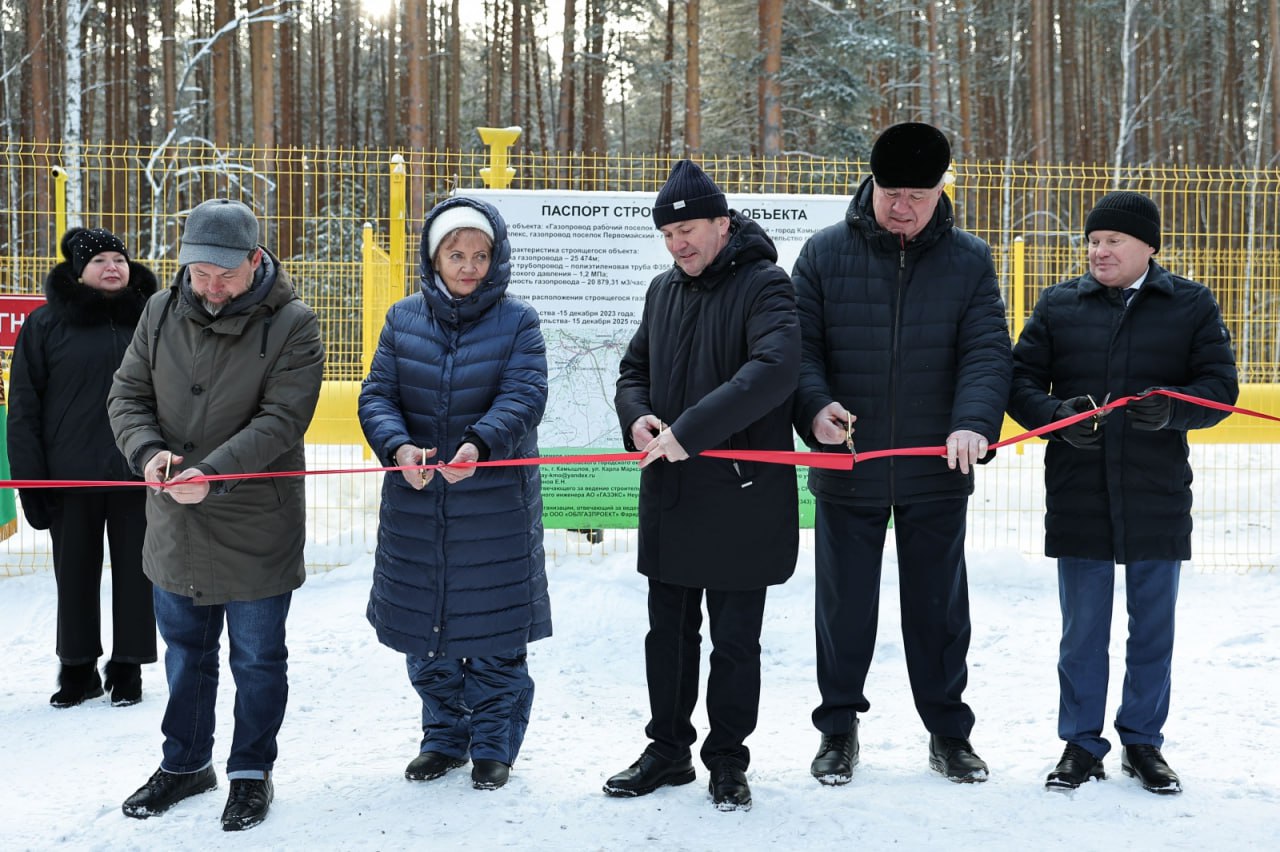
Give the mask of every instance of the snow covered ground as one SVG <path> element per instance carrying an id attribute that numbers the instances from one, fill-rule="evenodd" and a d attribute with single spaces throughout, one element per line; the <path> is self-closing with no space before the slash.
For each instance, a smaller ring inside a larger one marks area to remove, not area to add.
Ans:
<path id="1" fill-rule="evenodd" d="M 475 792 L 465 768 L 433 783 L 408 783 L 402 769 L 417 752 L 419 707 L 398 655 L 378 644 L 363 616 L 372 558 L 310 578 L 296 594 L 290 619 L 291 693 L 276 770 L 276 799 L 266 823 L 241 835 L 223 834 L 219 822 L 227 784 L 145 822 L 124 818 L 119 805 L 158 765 L 164 688 L 162 664 L 144 667 L 144 701 L 133 707 L 113 708 L 102 698 L 65 711 L 49 707 L 55 677 L 53 577 L 46 572 L 0 580 L 0 765 L 7 794 L 0 798 L 0 849 L 527 849 L 978 849 L 1276 849 L 1280 811 L 1280 573 L 1215 574 L 1184 570 L 1171 711 L 1165 753 L 1184 779 L 1184 795 L 1157 798 L 1120 773 L 1117 752 L 1107 758 L 1108 779 L 1068 794 L 1045 792 L 1041 783 L 1062 750 L 1056 735 L 1056 645 L 1059 622 L 1052 562 L 1001 549 L 969 554 L 974 630 L 967 697 L 979 717 L 972 741 L 993 770 L 986 785 L 953 785 L 927 769 L 926 737 L 911 705 L 901 647 L 894 553 L 887 553 L 880 641 L 868 688 L 873 708 L 863 719 L 861 763 L 847 787 L 822 788 L 807 773 L 819 737 L 808 721 L 816 696 L 812 631 L 813 555 L 806 545 L 795 578 L 770 592 L 764 635 L 764 687 L 759 728 L 751 739 L 753 810 L 720 814 L 709 805 L 703 768 L 696 783 L 628 801 L 603 796 L 601 782 L 639 756 L 647 714 L 642 657 L 646 591 L 622 535 L 590 548 L 570 533 L 547 533 L 555 635 L 529 649 L 537 693 L 525 748 L 506 789 Z M 215 765 L 222 775 L 230 729 L 232 684 L 224 661 Z M 1117 597 L 1110 713 L 1114 711 L 1123 666 L 1123 594 Z"/>

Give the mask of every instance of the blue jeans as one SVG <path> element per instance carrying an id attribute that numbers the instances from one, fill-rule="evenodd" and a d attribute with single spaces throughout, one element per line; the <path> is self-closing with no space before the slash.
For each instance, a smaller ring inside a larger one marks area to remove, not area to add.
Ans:
<path id="1" fill-rule="evenodd" d="M 463 659 L 426 659 L 406 654 L 406 663 L 411 682 L 421 698 L 423 736 L 419 752 L 436 752 L 458 759 L 489 759 L 512 765 L 520 750 L 528 724 L 535 686 L 528 672 L 525 648 L 507 654 Z"/>
<path id="2" fill-rule="evenodd" d="M 1101 758 L 1110 750 L 1110 742 L 1103 735 L 1109 672 L 1109 648 L 1114 590 L 1115 564 L 1110 561 L 1060 557 L 1058 567 L 1062 630 L 1058 668 L 1060 688 L 1059 737 Z M 1181 565 L 1180 561 L 1134 561 L 1125 566 L 1125 589 L 1128 618 L 1124 682 L 1115 724 L 1122 745 L 1140 744 L 1163 745 L 1162 727 L 1168 717 L 1176 605 Z"/>
<path id="3" fill-rule="evenodd" d="M 251 601 L 237 601 L 219 605 L 195 606 L 191 598 L 154 588 L 154 600 L 158 630 L 166 645 L 165 666 L 170 695 L 162 723 L 164 738 L 162 768 L 168 772 L 186 773 L 198 771 L 211 764 L 215 724 L 215 709 L 219 672 L 219 644 L 225 618 L 229 641 L 229 661 L 236 688 L 232 742 L 227 765 L 228 778 L 264 777 L 273 767 L 277 754 L 277 735 L 283 720 L 288 694 L 285 625 L 292 593 Z"/>

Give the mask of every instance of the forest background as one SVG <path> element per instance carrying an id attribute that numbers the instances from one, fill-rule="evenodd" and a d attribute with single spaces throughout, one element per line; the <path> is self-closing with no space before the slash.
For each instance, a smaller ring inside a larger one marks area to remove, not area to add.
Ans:
<path id="1" fill-rule="evenodd" d="M 1106 164 L 1117 170 L 1151 164 L 1264 168 L 1274 163 L 1280 138 L 1280 0 L 554 0 L 6 0 L 0 7 L 0 141 L 172 144 L 274 148 L 475 149 L 474 126 L 522 126 L 521 148 L 533 152 L 862 158 L 878 130 L 899 120 L 929 120 L 948 131 L 958 160 Z"/>

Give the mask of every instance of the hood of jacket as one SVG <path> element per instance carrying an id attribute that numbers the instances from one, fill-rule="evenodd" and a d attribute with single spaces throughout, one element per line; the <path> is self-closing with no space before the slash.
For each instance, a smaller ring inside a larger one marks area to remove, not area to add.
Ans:
<path id="1" fill-rule="evenodd" d="M 511 254 L 505 222 L 495 207 L 477 199 L 466 197 L 457 197 L 443 202 L 431 211 L 424 222 L 422 232 L 424 236 L 420 246 L 420 288 L 432 313 L 438 321 L 451 326 L 457 326 L 473 321 L 505 296 L 510 279 L 511 269 L 510 258 Z M 494 235 L 489 269 L 485 278 L 474 291 L 461 299 L 453 298 L 445 294 L 436 284 L 437 273 L 428 254 L 425 236 L 434 220 L 443 212 L 458 206 L 469 206 L 479 211 L 489 220 Z"/>
<path id="2" fill-rule="evenodd" d="M 120 325 L 135 326 L 147 300 L 158 288 L 158 282 L 154 274 L 146 267 L 134 261 L 129 262 L 129 282 L 125 289 L 114 293 L 106 293 L 77 281 L 69 261 L 62 261 L 51 270 L 43 285 L 48 307 L 71 325 L 87 326 L 113 322 Z"/>

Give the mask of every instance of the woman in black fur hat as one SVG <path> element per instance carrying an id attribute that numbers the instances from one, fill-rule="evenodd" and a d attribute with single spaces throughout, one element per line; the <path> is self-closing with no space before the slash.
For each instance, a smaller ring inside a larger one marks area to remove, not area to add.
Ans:
<path id="1" fill-rule="evenodd" d="M 7 444 L 14 479 L 116 481 L 134 478 L 116 446 L 105 407 L 114 374 L 132 337 L 145 302 L 158 288 L 153 272 L 130 259 L 121 239 L 106 229 L 71 228 L 60 241 L 63 260 L 52 269 L 45 281 L 46 304 L 31 313 L 20 332 L 13 352 Z M 56 707 L 71 707 L 105 692 L 95 664 L 101 655 L 100 604 L 104 528 L 109 543 L 112 572 L 112 653 L 103 670 L 112 705 L 129 705 L 141 700 L 141 664 L 158 660 L 151 583 L 142 573 L 141 552 L 146 524 L 144 488 L 131 486 L 24 489 L 19 492 L 25 517 L 35 529 L 50 529 L 58 596 L 56 651 L 60 661 L 59 688 L 49 701 Z"/>

